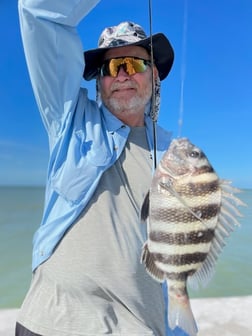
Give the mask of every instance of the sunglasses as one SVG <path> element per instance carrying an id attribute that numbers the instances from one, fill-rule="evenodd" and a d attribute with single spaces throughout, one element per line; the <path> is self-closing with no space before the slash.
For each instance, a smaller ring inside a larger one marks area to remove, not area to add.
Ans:
<path id="1" fill-rule="evenodd" d="M 120 57 L 118 58 L 113 58 L 106 60 L 105 60 L 100 69 L 100 74 L 102 77 L 106 76 L 117 77 L 118 74 L 121 67 L 123 67 L 123 69 L 129 76 L 133 75 L 137 73 L 142 73 L 146 71 L 148 64 L 149 66 L 151 65 L 151 61 L 136 57 Z"/>

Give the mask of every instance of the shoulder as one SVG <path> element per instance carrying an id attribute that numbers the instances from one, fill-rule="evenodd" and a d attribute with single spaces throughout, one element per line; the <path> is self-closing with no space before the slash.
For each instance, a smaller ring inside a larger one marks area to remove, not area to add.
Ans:
<path id="1" fill-rule="evenodd" d="M 157 132 L 157 139 L 158 149 L 161 151 L 166 151 L 168 148 L 170 144 L 172 135 L 172 132 L 165 129 L 159 125 L 158 124 L 156 128 Z"/>

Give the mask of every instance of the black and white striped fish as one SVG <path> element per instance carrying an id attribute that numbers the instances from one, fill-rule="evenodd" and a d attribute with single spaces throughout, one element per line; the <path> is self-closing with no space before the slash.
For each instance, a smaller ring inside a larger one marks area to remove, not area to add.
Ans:
<path id="1" fill-rule="evenodd" d="M 197 147 L 190 143 L 189 139 L 182 138 L 173 140 L 168 150 L 164 155 L 157 168 L 153 178 L 150 190 L 146 198 L 141 211 L 142 220 L 147 220 L 148 230 L 148 238 L 143 247 L 141 260 L 149 274 L 160 283 L 167 281 L 169 303 L 168 316 L 169 325 L 173 329 L 178 325 L 191 336 L 197 334 L 197 328 L 190 305 L 187 289 L 187 282 L 193 283 L 199 281 L 205 284 L 212 274 L 219 254 L 225 244 L 225 240 L 239 223 L 236 218 L 242 215 L 236 207 L 245 204 L 233 195 L 240 191 L 232 186 L 228 181 L 220 180 L 203 152 Z"/>

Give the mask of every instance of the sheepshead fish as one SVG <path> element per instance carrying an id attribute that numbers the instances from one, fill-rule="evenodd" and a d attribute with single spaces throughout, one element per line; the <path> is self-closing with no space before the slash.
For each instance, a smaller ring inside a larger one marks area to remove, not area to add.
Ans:
<path id="1" fill-rule="evenodd" d="M 161 283 L 167 281 L 168 295 L 168 318 L 169 326 L 173 329 L 178 326 L 191 336 L 197 335 L 197 326 L 191 308 L 187 288 L 187 283 L 191 285 L 206 284 L 212 274 L 219 255 L 225 244 L 225 240 L 239 223 L 237 218 L 241 216 L 237 206 L 246 205 L 233 194 L 240 191 L 232 186 L 229 181 L 219 179 L 203 151 L 194 145 L 186 138 L 174 139 L 160 162 L 153 177 L 151 187 L 142 206 L 141 217 L 143 221 L 147 220 L 148 236 L 142 252 L 141 261 L 145 266 L 148 273 L 156 280 Z"/>

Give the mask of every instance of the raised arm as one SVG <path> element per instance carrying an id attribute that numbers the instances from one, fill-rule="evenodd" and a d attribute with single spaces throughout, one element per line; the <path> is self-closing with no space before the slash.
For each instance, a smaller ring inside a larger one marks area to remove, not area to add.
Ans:
<path id="1" fill-rule="evenodd" d="M 80 21 L 100 0 L 18 0 L 21 31 L 27 64 L 35 97 L 46 128 L 50 137 L 56 137 L 60 135 L 64 127 L 65 121 L 74 110 L 80 87 L 84 66 L 82 45 L 79 37 L 77 33 L 76 27 Z"/>

